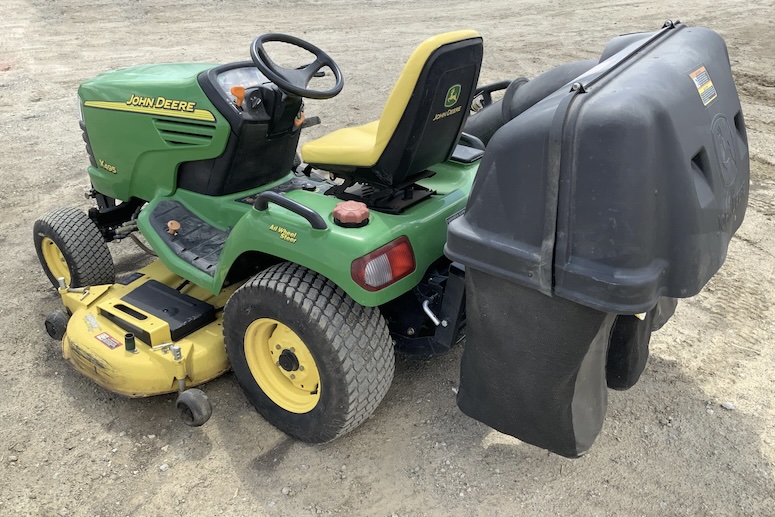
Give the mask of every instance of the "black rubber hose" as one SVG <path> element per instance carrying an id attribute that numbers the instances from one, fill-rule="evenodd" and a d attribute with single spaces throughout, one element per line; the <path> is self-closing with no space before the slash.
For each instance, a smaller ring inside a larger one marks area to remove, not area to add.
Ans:
<path id="1" fill-rule="evenodd" d="M 465 125 L 464 132 L 472 135 L 478 138 L 486 145 L 492 136 L 504 123 L 502 115 L 501 101 L 499 100 L 491 104 L 486 106 L 477 112 L 470 115 Z"/>
<path id="2" fill-rule="evenodd" d="M 654 32 L 648 32 L 646 33 L 636 33 L 619 36 L 611 40 L 607 43 L 599 60 L 601 62 L 605 60 L 632 44 L 644 41 L 648 38 L 654 35 Z"/>
<path id="3" fill-rule="evenodd" d="M 504 98 L 485 107 L 478 112 L 469 116 L 464 131 L 477 137 L 486 145 L 497 130 L 503 125 L 531 107 L 544 98 L 590 69 L 597 64 L 597 60 L 591 59 L 562 64 L 542 74 L 527 82 L 524 78 L 516 78 L 508 87 Z"/>
<path id="4" fill-rule="evenodd" d="M 514 93 L 508 106 L 508 110 L 504 109 L 504 114 L 508 113 L 508 117 L 504 116 L 504 123 L 508 122 L 563 86 L 569 83 L 599 63 L 597 60 L 591 59 L 562 64 L 541 74 L 518 88 Z"/>
<path id="5" fill-rule="evenodd" d="M 504 123 L 512 118 L 507 107 L 512 104 L 514 95 L 515 95 L 519 88 L 530 81 L 524 77 L 519 77 L 511 82 L 505 91 L 501 104 Z"/>

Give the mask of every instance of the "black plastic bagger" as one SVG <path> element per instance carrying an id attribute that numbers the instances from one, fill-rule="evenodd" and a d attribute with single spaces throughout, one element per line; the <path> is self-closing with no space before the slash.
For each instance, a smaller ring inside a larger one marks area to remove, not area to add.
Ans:
<path id="1" fill-rule="evenodd" d="M 611 41 L 599 64 L 503 125 L 489 141 L 464 215 L 449 225 L 446 255 L 466 266 L 467 336 L 462 362 L 458 405 L 464 413 L 500 431 L 567 457 L 584 455 L 601 430 L 607 404 L 607 387 L 628 388 L 636 381 L 645 364 L 650 334 L 670 317 L 675 306 L 674 299 L 695 296 L 722 265 L 730 239 L 743 220 L 748 200 L 749 162 L 745 126 L 724 40 L 712 30 L 670 23 L 657 33 L 622 36 Z"/>

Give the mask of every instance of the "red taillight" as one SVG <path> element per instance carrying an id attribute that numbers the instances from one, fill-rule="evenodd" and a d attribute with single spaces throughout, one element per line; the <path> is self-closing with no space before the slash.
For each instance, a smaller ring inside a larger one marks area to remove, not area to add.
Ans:
<path id="1" fill-rule="evenodd" d="M 354 261 L 351 266 L 351 274 L 354 281 L 360 286 L 369 291 L 376 291 L 394 283 L 412 273 L 416 266 L 412 248 L 407 237 L 403 236 Z"/>

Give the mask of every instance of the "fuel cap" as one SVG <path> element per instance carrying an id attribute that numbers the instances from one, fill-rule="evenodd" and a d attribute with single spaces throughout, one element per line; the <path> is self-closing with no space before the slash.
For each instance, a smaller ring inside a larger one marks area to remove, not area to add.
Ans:
<path id="1" fill-rule="evenodd" d="M 369 216 L 370 212 L 365 203 L 351 200 L 338 203 L 333 210 L 334 221 L 337 225 L 348 228 L 355 228 L 365 226 L 369 221 Z"/>

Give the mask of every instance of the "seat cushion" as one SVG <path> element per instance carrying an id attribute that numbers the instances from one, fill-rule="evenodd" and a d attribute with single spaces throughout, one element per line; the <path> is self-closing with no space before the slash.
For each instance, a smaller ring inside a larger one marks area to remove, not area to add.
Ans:
<path id="1" fill-rule="evenodd" d="M 319 165 L 331 165 L 361 167 L 370 167 L 376 164 L 385 146 L 376 147 L 376 140 L 379 121 L 375 121 L 361 126 L 340 129 L 303 145 L 301 151 L 303 162 Z"/>

